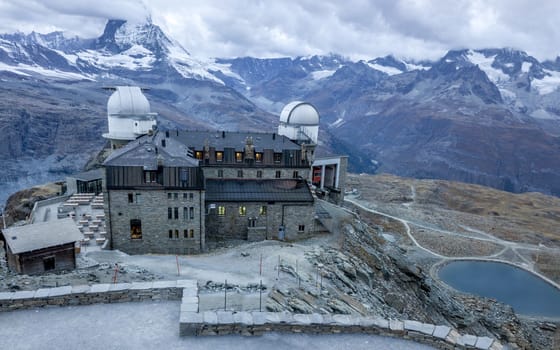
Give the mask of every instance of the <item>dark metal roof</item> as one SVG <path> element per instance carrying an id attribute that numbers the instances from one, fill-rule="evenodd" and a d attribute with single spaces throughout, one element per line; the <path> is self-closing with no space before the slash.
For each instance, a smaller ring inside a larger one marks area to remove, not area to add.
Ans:
<path id="1" fill-rule="evenodd" d="M 158 165 L 173 167 L 198 167 L 199 161 L 187 155 L 189 151 L 186 146 L 175 140 L 167 139 L 165 143 L 165 148 L 161 143 L 157 144 L 157 139 L 153 136 L 146 135 L 113 152 L 103 164 L 107 166 L 141 166 L 146 170 L 157 170 Z"/>
<path id="2" fill-rule="evenodd" d="M 253 201 L 262 202 L 270 202 L 274 201 L 285 202 L 313 202 L 313 197 L 309 188 L 306 182 L 302 180 L 292 179 L 253 180 L 224 179 L 220 180 L 216 179 L 206 180 L 206 193 L 205 197 L 207 202 L 249 202 Z"/>
<path id="3" fill-rule="evenodd" d="M 82 172 L 77 174 L 69 175 L 68 177 L 83 181 L 91 181 L 101 179 L 103 175 L 103 169 L 95 169 L 90 171 Z"/>
<path id="4" fill-rule="evenodd" d="M 225 148 L 233 148 L 237 151 L 243 151 L 245 146 L 247 137 L 251 137 L 256 151 L 261 152 L 265 149 L 272 149 L 276 152 L 282 152 L 282 150 L 300 150 L 301 146 L 284 136 L 273 133 L 241 132 L 219 131 L 195 131 L 173 130 L 168 132 L 169 138 L 177 140 L 188 147 L 199 150 L 203 149 L 204 145 L 208 142 L 209 147 L 213 147 L 217 150 L 222 150 Z M 165 131 L 159 131 L 157 137 L 159 138 L 167 136 Z"/>

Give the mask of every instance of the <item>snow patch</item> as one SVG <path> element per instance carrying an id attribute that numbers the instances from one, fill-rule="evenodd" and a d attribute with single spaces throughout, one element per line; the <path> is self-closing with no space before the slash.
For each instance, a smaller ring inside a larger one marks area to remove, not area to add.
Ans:
<path id="1" fill-rule="evenodd" d="M 467 55 L 471 63 L 477 65 L 488 77 L 493 83 L 497 83 L 510 80 L 508 75 L 504 73 L 499 69 L 492 67 L 492 62 L 493 64 L 495 56 L 485 57 L 483 54 L 470 50 Z"/>
<path id="2" fill-rule="evenodd" d="M 403 73 L 404 72 L 396 68 L 392 67 L 383 66 L 378 64 L 371 63 L 367 63 L 368 65 L 369 66 L 374 69 L 385 73 L 389 75 L 394 75 Z"/>
<path id="3" fill-rule="evenodd" d="M 82 51 L 76 54 L 80 57 L 79 58 L 88 62 L 99 68 L 105 69 L 117 67 L 132 70 L 150 69 L 155 61 L 154 55 L 148 50 L 144 51 L 134 46 L 122 53 L 113 55 L 108 53 L 104 54 L 97 51 L 91 50 Z M 133 54 L 138 57 L 133 57 L 126 53 L 130 51 Z M 142 55 L 138 54 L 143 51 Z"/>
<path id="4" fill-rule="evenodd" d="M 514 101 L 517 97 L 516 95 L 513 91 L 501 88 L 499 90 L 501 95 L 504 100 L 509 101 Z"/>
<path id="5" fill-rule="evenodd" d="M 532 112 L 531 115 L 533 118 L 547 120 L 552 120 L 559 119 L 553 115 L 552 115 L 545 110 L 541 108 Z"/>
<path id="6" fill-rule="evenodd" d="M 560 72 L 545 70 L 546 76 L 542 79 L 536 79 L 532 80 L 531 84 L 533 88 L 535 88 L 540 95 L 544 95 L 549 94 L 557 90 L 560 85 Z"/>
<path id="7" fill-rule="evenodd" d="M 329 126 L 332 128 L 335 128 L 340 126 L 344 123 L 344 119 L 343 118 L 339 118 Z"/>
<path id="8" fill-rule="evenodd" d="M 326 78 L 331 76 L 337 71 L 335 70 L 319 70 L 321 71 L 316 71 L 311 73 L 311 75 L 314 80 L 318 80 Z"/>
<path id="9" fill-rule="evenodd" d="M 523 62 L 521 67 L 521 71 L 524 73 L 528 73 L 533 64 L 529 62 Z"/>
<path id="10" fill-rule="evenodd" d="M 404 63 L 406 67 L 407 71 L 418 70 L 428 70 L 430 67 L 408 63 L 404 62 Z"/>
<path id="11" fill-rule="evenodd" d="M 26 76 L 33 76 L 29 73 L 35 73 L 43 76 L 55 78 L 65 80 L 85 80 L 96 81 L 92 77 L 81 74 L 48 69 L 38 66 L 27 65 L 23 64 L 19 64 L 15 66 L 8 65 L 0 62 L 0 71 L 8 71 L 19 75 Z"/>

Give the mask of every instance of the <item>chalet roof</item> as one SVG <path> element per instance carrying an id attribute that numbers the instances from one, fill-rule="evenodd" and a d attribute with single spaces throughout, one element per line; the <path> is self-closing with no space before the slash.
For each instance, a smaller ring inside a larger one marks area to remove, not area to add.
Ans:
<path id="1" fill-rule="evenodd" d="M 296 179 L 276 179 L 254 180 L 224 179 L 208 179 L 206 182 L 206 202 L 227 202 L 231 201 L 236 202 L 270 202 L 274 201 L 283 202 L 313 202 L 313 197 L 305 181 Z"/>
<path id="2" fill-rule="evenodd" d="M 7 244 L 13 254 L 17 254 L 46 248 L 74 242 L 79 241 L 83 237 L 73 219 L 69 218 L 57 220 L 7 228 L 3 232 Z"/>
<path id="3" fill-rule="evenodd" d="M 164 144 L 158 143 L 156 137 L 147 135 L 140 138 L 111 153 L 104 163 L 107 166 L 140 166 L 147 170 L 156 170 L 159 165 L 174 167 L 198 167 L 199 161 L 188 155 L 189 150 L 184 144 L 172 139 L 166 140 Z"/>
<path id="4" fill-rule="evenodd" d="M 92 170 L 71 175 L 67 177 L 83 181 L 91 181 L 101 179 L 103 175 L 103 169 L 94 169 Z"/>
<path id="5" fill-rule="evenodd" d="M 207 142 L 209 147 L 213 147 L 217 150 L 223 150 L 226 148 L 232 148 L 238 151 L 243 151 L 248 137 L 252 138 L 253 144 L 256 152 L 261 152 L 265 149 L 271 149 L 275 152 L 281 152 L 284 150 L 300 150 L 301 146 L 284 136 L 273 133 L 243 132 L 217 131 L 200 131 L 175 130 L 166 132 L 160 131 L 157 134 L 157 138 L 162 138 L 169 134 L 169 139 L 175 139 L 190 148 L 198 150 L 202 150 Z"/>

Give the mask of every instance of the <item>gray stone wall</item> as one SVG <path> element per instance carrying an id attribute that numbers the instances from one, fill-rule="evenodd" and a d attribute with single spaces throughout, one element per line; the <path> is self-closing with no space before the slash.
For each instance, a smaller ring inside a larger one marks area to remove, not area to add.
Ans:
<path id="1" fill-rule="evenodd" d="M 203 251 L 205 243 L 204 236 L 205 229 L 204 210 L 204 191 L 150 190 L 111 190 L 105 194 L 106 209 L 111 220 L 109 227 L 107 227 L 112 249 L 118 249 L 131 254 L 157 253 L 168 254 L 190 254 Z M 131 219 L 141 219 L 142 239 L 131 239 Z M 193 218 L 183 216 L 183 207 L 189 211 L 193 207 Z M 168 219 L 168 208 L 172 208 L 172 218 Z M 133 203 L 129 203 L 129 194 L 133 195 Z M 175 207 L 179 213 L 175 219 Z M 192 239 L 190 235 L 191 228 L 194 232 Z M 187 237 L 184 236 L 184 230 L 187 230 Z M 167 194 L 171 192 L 171 199 Z M 169 229 L 172 233 L 169 238 Z M 186 193 L 186 198 L 182 195 Z"/>
<path id="2" fill-rule="evenodd" d="M 207 218 L 206 229 L 206 236 L 208 240 L 221 241 L 231 239 L 239 239 L 253 241 L 267 239 L 278 239 L 279 229 L 283 222 L 286 240 L 294 240 L 305 237 L 313 233 L 315 229 L 315 221 L 314 216 L 315 212 L 313 203 L 283 203 L 275 202 L 273 205 L 266 202 L 231 203 L 227 202 L 216 203 L 216 208 L 209 211 Z M 245 215 L 240 215 L 239 207 L 243 205 L 246 209 Z M 225 207 L 225 215 L 219 215 L 219 206 Z M 261 206 L 266 206 L 266 215 L 260 215 Z M 250 220 L 255 220 L 255 227 L 248 228 Z M 303 230 L 300 230 L 300 225 L 302 225 Z"/>
<path id="3" fill-rule="evenodd" d="M 196 280 L 179 280 L 174 281 L 135 282 L 131 283 L 104 284 L 68 286 L 52 288 L 46 288 L 30 291 L 6 292 L 0 292 L 0 312 L 43 307 L 98 304 L 96 303 L 111 303 L 154 300 L 179 300 L 185 295 L 197 295 L 198 288 Z"/>

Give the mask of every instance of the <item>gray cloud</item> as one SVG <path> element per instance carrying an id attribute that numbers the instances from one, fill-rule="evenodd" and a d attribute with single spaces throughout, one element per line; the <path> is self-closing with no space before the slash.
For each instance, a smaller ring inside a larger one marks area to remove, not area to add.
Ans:
<path id="1" fill-rule="evenodd" d="M 323 0 L 293 0 L 273 1 L 245 0 L 228 1 L 212 0 L 162 0 L 126 1 L 98 0 L 92 3 L 62 0 L 27 1 L 5 0 L 0 3 L 0 11 L 3 15 L 0 32 L 31 31 L 45 32 L 60 30 L 85 37 L 100 36 L 107 18 L 123 18 L 135 21 L 144 20 L 150 13 L 154 22 L 162 27 L 169 35 L 177 40 L 195 56 L 208 57 L 254 56 L 263 57 L 288 56 L 336 53 L 355 58 L 371 58 L 388 54 L 419 59 L 439 57 L 449 49 L 460 48 L 512 47 L 524 50 L 540 59 L 557 57 L 559 49 L 552 44 L 560 42 L 560 28 L 555 17 L 560 11 L 560 2 L 552 0 L 535 2 L 527 0 L 454 0 L 398 0 L 394 1 L 372 0 Z"/>

